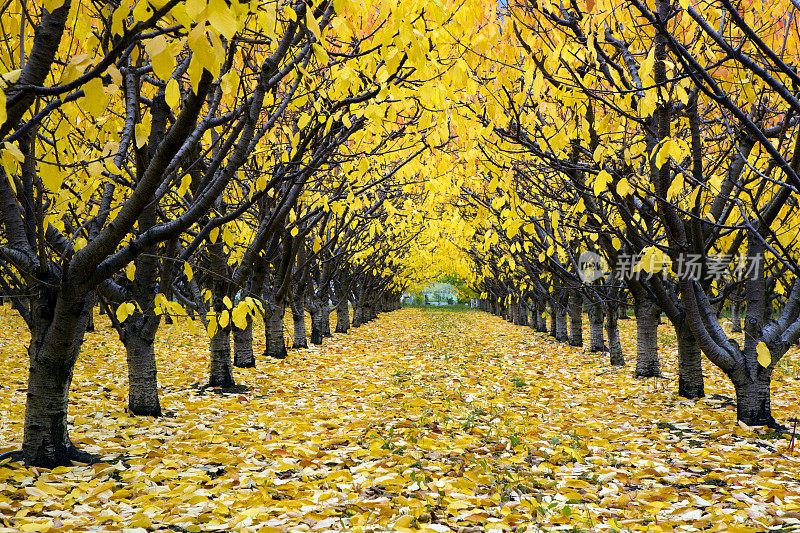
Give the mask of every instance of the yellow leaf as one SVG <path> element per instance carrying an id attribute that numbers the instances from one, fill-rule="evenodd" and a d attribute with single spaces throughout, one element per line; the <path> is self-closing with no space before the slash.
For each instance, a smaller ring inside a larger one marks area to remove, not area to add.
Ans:
<path id="1" fill-rule="evenodd" d="M 191 281 L 193 278 L 193 271 L 189 263 L 184 263 L 184 272 L 186 276 L 188 281 Z"/>
<path id="2" fill-rule="evenodd" d="M 414 517 L 411 515 L 404 515 L 397 519 L 392 526 L 392 530 L 397 531 L 404 533 L 415 531 L 410 527 L 414 520 Z"/>
<path id="3" fill-rule="evenodd" d="M 127 265 L 126 270 L 126 276 L 129 280 L 133 281 L 134 280 L 136 268 L 135 263 L 132 262 Z"/>
<path id="4" fill-rule="evenodd" d="M 322 40 L 321 35 L 319 28 L 319 24 L 315 18 L 312 12 L 313 11 L 310 7 L 306 9 L 306 25 L 308 28 L 314 35 L 319 43 Z"/>
<path id="5" fill-rule="evenodd" d="M 623 197 L 631 194 L 634 190 L 627 178 L 622 177 L 617 184 L 616 190 L 619 195 Z"/>
<path id="6" fill-rule="evenodd" d="M 325 65 L 330 62 L 330 58 L 326 50 L 320 45 L 316 43 L 313 43 L 312 48 L 314 54 L 320 64 Z"/>
<path id="7" fill-rule="evenodd" d="M 12 84 L 17 82 L 21 74 L 22 70 L 21 69 L 17 69 L 1 75 L 5 86 Z"/>
<path id="8" fill-rule="evenodd" d="M 611 176 L 606 170 L 602 170 L 595 179 L 593 187 L 593 191 L 595 196 L 599 196 L 603 191 L 605 191 L 608 185 L 612 180 Z"/>
<path id="9" fill-rule="evenodd" d="M 209 11 L 208 21 L 217 32 L 230 40 L 235 34 L 238 28 L 238 24 L 236 18 L 227 5 L 224 0 L 211 0 L 208 7 Z"/>
<path id="10" fill-rule="evenodd" d="M 758 355 L 757 360 L 760 365 L 764 367 L 768 367 L 771 363 L 771 355 L 769 349 L 763 341 L 758 343 L 756 350 Z"/>
<path id="11" fill-rule="evenodd" d="M 210 338 L 214 337 L 218 329 L 218 325 L 217 321 L 216 316 L 213 311 L 207 314 L 208 320 L 207 333 Z"/>
<path id="12" fill-rule="evenodd" d="M 119 322 L 123 322 L 132 314 L 136 307 L 130 302 L 126 302 L 121 304 L 117 308 L 116 313 L 116 317 Z"/>
<path id="13" fill-rule="evenodd" d="M 206 0 L 185 0 L 185 6 L 187 14 L 194 20 L 200 19 L 200 15 L 206 8 L 207 4 Z"/>
<path id="14" fill-rule="evenodd" d="M 84 84 L 83 88 L 85 97 L 81 99 L 81 105 L 84 110 L 96 118 L 101 116 L 105 111 L 109 101 L 109 96 L 105 93 L 102 80 L 99 78 L 95 78 Z"/>
<path id="15" fill-rule="evenodd" d="M 6 107 L 6 97 L 4 91 L 0 88 L 0 125 L 2 125 L 6 122 L 7 118 Z"/>
<path id="16" fill-rule="evenodd" d="M 247 327 L 247 320 L 248 308 L 246 303 L 242 302 L 234 308 L 231 314 L 232 318 L 234 324 L 238 329 L 243 330 Z"/>
<path id="17" fill-rule="evenodd" d="M 21 163 L 24 161 L 24 156 L 20 149 L 14 144 L 8 142 L 4 142 L 3 145 L 5 149 L 9 152 L 12 157 Z"/>

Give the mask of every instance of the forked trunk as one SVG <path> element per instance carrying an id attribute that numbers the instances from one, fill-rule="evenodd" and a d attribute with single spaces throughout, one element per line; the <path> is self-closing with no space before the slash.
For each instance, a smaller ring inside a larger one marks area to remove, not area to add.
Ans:
<path id="1" fill-rule="evenodd" d="M 616 310 L 612 310 L 606 314 L 605 326 L 608 339 L 610 358 L 610 365 L 621 366 L 625 365 L 625 361 L 619 335 L 618 322 L 618 315 Z"/>
<path id="2" fill-rule="evenodd" d="M 209 386 L 227 388 L 234 386 L 235 382 L 233 377 L 231 355 L 231 338 L 230 323 L 225 327 L 219 327 L 212 338 L 210 344 L 211 358 Z"/>
<path id="3" fill-rule="evenodd" d="M 604 318 L 604 314 L 602 306 L 598 301 L 589 305 L 588 315 L 590 328 L 590 352 L 600 352 L 605 350 L 603 331 Z"/>
<path id="4" fill-rule="evenodd" d="M 654 377 L 660 375 L 660 364 L 658 354 L 657 331 L 658 322 L 660 314 L 660 308 L 652 302 L 644 301 L 637 304 L 636 308 L 637 336 L 637 350 L 636 373 L 636 377 Z"/>
<path id="5" fill-rule="evenodd" d="M 253 338 L 252 331 L 253 327 L 252 318 L 249 314 L 246 318 L 247 324 L 245 329 L 240 329 L 234 326 L 233 334 L 234 344 L 234 366 L 241 368 L 250 368 L 255 367 L 255 361 L 253 347 Z"/>
<path id="6" fill-rule="evenodd" d="M 688 331 L 677 335 L 679 364 L 679 396 L 691 399 L 700 398 L 704 397 L 704 381 L 701 360 L 701 352 L 694 336 Z"/>

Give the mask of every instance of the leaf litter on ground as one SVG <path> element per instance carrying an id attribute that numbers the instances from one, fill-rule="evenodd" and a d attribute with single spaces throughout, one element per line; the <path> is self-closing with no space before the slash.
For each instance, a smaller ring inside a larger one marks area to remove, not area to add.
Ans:
<path id="1" fill-rule="evenodd" d="M 163 325 L 156 345 L 164 418 L 152 419 L 126 414 L 127 382 L 124 350 L 103 316 L 97 319 L 97 332 L 88 334 L 70 394 L 71 439 L 85 450 L 101 455 L 103 463 L 48 470 L 11 463 L 0 468 L 0 531 L 226 531 L 251 532 L 318 531 L 672 531 L 757 531 L 800 527 L 800 460 L 790 448 L 790 435 L 742 428 L 736 423 L 732 386 L 718 370 L 704 361 L 707 398 L 695 401 L 677 397 L 675 341 L 666 325 L 659 332 L 663 378 L 635 379 L 631 367 L 609 367 L 607 357 L 557 343 L 547 336 L 479 312 L 402 309 L 309 349 L 291 351 L 286 361 L 258 361 L 256 369 L 236 369 L 236 381 L 250 389 L 231 394 L 201 388 L 207 378 L 208 340 L 177 325 Z M 22 323 L 4 307 L 0 332 L 0 453 L 19 447 L 24 413 L 27 341 Z M 793 352 L 776 372 L 772 412 L 784 423 L 798 416 L 800 384 Z M 635 354 L 634 320 L 620 322 L 625 354 Z M 256 353 L 263 351 L 263 332 L 256 329 Z"/>

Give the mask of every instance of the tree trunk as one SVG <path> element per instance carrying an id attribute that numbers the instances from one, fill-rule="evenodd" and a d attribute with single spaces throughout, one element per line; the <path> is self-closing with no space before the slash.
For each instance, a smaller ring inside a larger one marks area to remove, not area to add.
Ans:
<path id="1" fill-rule="evenodd" d="M 556 340 L 563 342 L 567 342 L 569 338 L 568 324 L 567 315 L 567 309 L 565 305 L 558 304 L 556 308 L 556 317 L 557 321 L 556 334 Z"/>
<path id="2" fill-rule="evenodd" d="M 685 332 L 677 332 L 679 367 L 679 396 L 691 399 L 700 398 L 704 397 L 704 381 L 701 362 L 701 352 L 694 336 L 689 330 Z"/>
<path id="3" fill-rule="evenodd" d="M 589 304 L 588 314 L 590 329 L 590 352 L 600 352 L 605 350 L 604 340 L 603 335 L 604 315 L 602 304 L 598 302 L 593 302 Z"/>
<path id="4" fill-rule="evenodd" d="M 538 332 L 546 333 L 548 329 L 547 327 L 545 314 L 546 312 L 546 304 L 542 301 L 536 302 L 536 328 Z"/>
<path id="5" fill-rule="evenodd" d="M 94 312 L 93 307 L 92 307 L 88 315 L 88 320 L 86 330 L 88 332 L 94 332 L 96 331 L 95 327 Z"/>
<path id="6" fill-rule="evenodd" d="M 322 330 L 322 308 L 321 299 L 315 295 L 312 295 L 310 299 L 309 311 L 311 315 L 311 333 L 310 342 L 315 345 L 321 345 L 323 341 Z"/>
<path id="7" fill-rule="evenodd" d="M 737 297 L 731 304 L 731 312 L 732 332 L 741 333 L 742 331 L 741 308 L 741 300 Z"/>
<path id="8" fill-rule="evenodd" d="M 583 296 L 577 291 L 572 291 L 569 296 L 570 331 L 569 344 L 570 346 L 579 347 L 583 347 L 582 324 L 582 316 Z"/>
<path id="9" fill-rule="evenodd" d="M 52 304 L 40 295 L 41 301 L 35 304 L 35 323 L 28 351 L 30 364 L 27 390 L 22 451 L 25 462 L 30 465 L 50 468 L 61 465 L 71 465 L 70 460 L 89 461 L 91 456 L 76 449 L 69 438 L 67 417 L 69 392 L 74 366 L 78 356 L 88 318 L 81 302 L 67 302 L 59 298 Z"/>
<path id="10" fill-rule="evenodd" d="M 307 281 L 302 280 L 294 286 L 290 301 L 293 323 L 293 341 L 292 348 L 296 349 L 308 347 L 305 325 L 305 307 L 304 303 L 306 298 L 306 292 L 308 288 Z"/>
<path id="11" fill-rule="evenodd" d="M 348 333 L 350 325 L 349 308 L 347 298 L 340 298 L 336 308 L 337 315 L 336 328 L 336 333 Z"/>
<path id="12" fill-rule="evenodd" d="M 227 388 L 234 386 L 235 382 L 233 377 L 231 357 L 231 338 L 230 323 L 225 327 L 219 327 L 210 342 L 211 358 L 209 386 Z"/>
<path id="13" fill-rule="evenodd" d="M 737 419 L 749 426 L 766 426 L 775 427 L 776 423 L 771 414 L 770 387 L 772 369 L 759 368 L 756 377 L 753 381 L 747 378 L 733 381 L 736 393 L 737 409 Z"/>
<path id="14" fill-rule="evenodd" d="M 233 334 L 234 344 L 234 366 L 241 368 L 250 368 L 255 367 L 255 361 L 253 347 L 252 322 L 252 318 L 249 314 L 246 319 L 247 324 L 245 329 L 240 329 L 234 326 Z"/>
<path id="15" fill-rule="evenodd" d="M 138 416 L 151 416 L 156 417 L 161 416 L 161 410 L 158 391 L 157 368 L 154 346 L 154 336 L 148 335 L 150 329 L 146 325 L 136 330 L 130 328 L 126 329 L 124 346 L 126 350 L 129 384 L 128 407 L 131 412 Z M 143 320 L 152 319 L 148 317 Z M 129 320 L 134 320 L 133 316 Z"/>
<path id="16" fill-rule="evenodd" d="M 286 308 L 282 305 L 277 305 L 271 304 L 269 309 L 266 309 L 265 319 L 265 331 L 266 343 L 265 356 L 280 359 L 286 358 L 287 352 L 283 336 L 284 328 L 283 320 Z"/>
<path id="17" fill-rule="evenodd" d="M 56 354 L 52 346 L 42 346 L 38 353 L 30 355 L 32 363 L 29 372 L 25 418 L 25 429 L 23 441 L 23 453 L 27 464 L 51 468 L 55 466 L 70 464 L 72 447 L 68 432 L 67 417 L 69 389 L 72 377 L 72 368 L 65 364 L 68 357 Z"/>
<path id="18" fill-rule="evenodd" d="M 619 335 L 618 322 L 618 313 L 614 310 L 610 310 L 606 315 L 606 320 L 605 325 L 608 338 L 608 344 L 610 355 L 610 365 L 621 366 L 625 365 L 625 361 Z"/>
<path id="19" fill-rule="evenodd" d="M 293 308 L 292 312 L 293 320 L 293 341 L 292 348 L 296 349 L 301 348 L 307 348 L 308 346 L 305 325 L 305 314 L 304 309 L 302 312 L 298 312 Z"/>
<path id="20" fill-rule="evenodd" d="M 658 354 L 657 329 L 660 312 L 660 308 L 655 304 L 649 301 L 637 302 L 636 308 L 637 334 L 637 350 L 636 373 L 636 377 L 652 377 L 660 375 L 660 364 Z"/>
<path id="21" fill-rule="evenodd" d="M 327 338 L 333 337 L 330 330 L 330 311 L 328 296 L 324 296 L 322 300 L 320 308 L 321 318 L 321 322 L 320 322 L 322 337 Z"/>
<path id="22" fill-rule="evenodd" d="M 517 311 L 519 323 L 520 326 L 528 326 L 529 322 L 527 305 L 525 304 L 524 300 L 520 298 L 516 305 L 517 307 Z"/>

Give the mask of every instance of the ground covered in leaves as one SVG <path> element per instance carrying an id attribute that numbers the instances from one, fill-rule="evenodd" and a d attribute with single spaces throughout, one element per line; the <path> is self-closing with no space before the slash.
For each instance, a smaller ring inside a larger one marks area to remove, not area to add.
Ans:
<path id="1" fill-rule="evenodd" d="M 403 309 L 308 350 L 294 350 L 286 361 L 259 361 L 256 369 L 236 370 L 237 382 L 250 387 L 249 392 L 228 394 L 201 387 L 207 378 L 207 339 L 189 335 L 181 325 L 163 327 L 157 347 L 163 407 L 169 416 L 156 420 L 127 416 L 125 353 L 107 323 L 100 319 L 75 370 L 70 413 L 73 440 L 85 449 L 101 455 L 105 463 L 50 470 L 23 467 L 15 462 L 0 468 L 0 531 L 120 530 L 133 532 L 158 531 L 506 531 L 573 530 L 587 531 L 762 530 L 772 526 L 791 530 L 800 524 L 800 460 L 789 449 L 789 436 L 745 431 L 736 424 L 732 389 L 717 370 L 706 366 L 706 400 L 686 401 L 675 396 L 675 337 L 665 325 L 659 335 L 666 379 L 635 380 L 631 367 L 611 368 L 603 354 L 590 354 L 554 342 L 548 337 L 479 312 Z M 26 372 L 24 327 L 6 308 L 0 311 L 0 453 L 20 446 Z M 798 352 L 778 370 L 773 393 L 774 415 L 784 423 L 798 415 Z M 626 355 L 635 354 L 633 320 L 621 321 Z"/>

